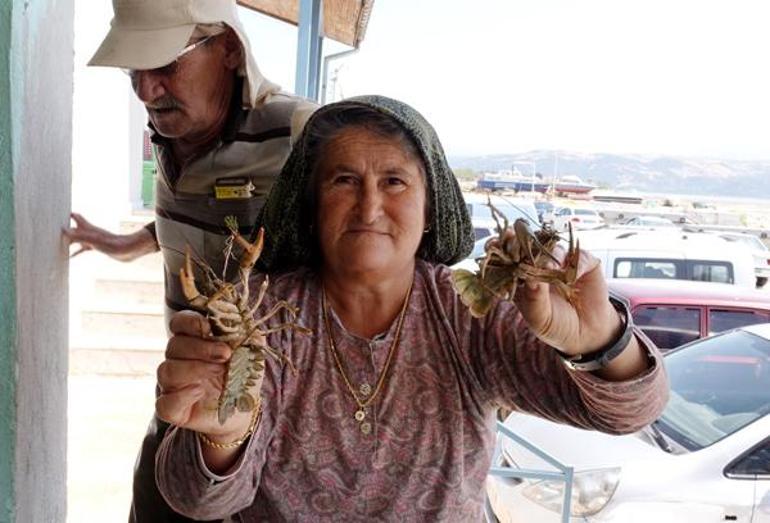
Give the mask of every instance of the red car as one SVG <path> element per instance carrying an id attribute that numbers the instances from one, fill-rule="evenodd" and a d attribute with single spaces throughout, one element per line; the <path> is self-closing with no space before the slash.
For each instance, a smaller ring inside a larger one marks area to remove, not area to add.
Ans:
<path id="1" fill-rule="evenodd" d="M 666 350 L 712 334 L 751 324 L 770 322 L 770 292 L 743 288 L 734 285 L 682 280 L 627 279 L 612 279 L 608 281 L 610 290 L 628 300 L 635 324 L 641 328 L 660 349 Z"/>

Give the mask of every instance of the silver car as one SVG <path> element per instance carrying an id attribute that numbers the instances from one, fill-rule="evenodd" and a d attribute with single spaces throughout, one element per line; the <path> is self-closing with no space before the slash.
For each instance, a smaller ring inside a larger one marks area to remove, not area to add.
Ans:
<path id="1" fill-rule="evenodd" d="M 756 281 L 757 287 L 763 287 L 767 282 L 770 275 L 770 251 L 764 243 L 757 236 L 748 234 L 738 233 L 720 233 L 719 236 L 729 241 L 733 241 L 746 246 L 750 249 L 754 260 Z"/>
<path id="2" fill-rule="evenodd" d="M 564 207 L 554 211 L 553 228 L 558 231 L 567 231 L 571 224 L 573 230 L 585 230 L 596 229 L 604 226 L 605 222 L 601 215 L 594 209 L 586 208 L 580 208 Z"/>
<path id="3" fill-rule="evenodd" d="M 693 342 L 666 354 L 665 359 L 671 387 L 670 401 L 659 420 L 636 434 L 616 436 L 568 427 L 519 413 L 510 414 L 505 423 L 513 432 L 574 470 L 571 500 L 571 522 L 636 522 L 705 523 L 731 521 L 746 523 L 770 523 L 770 324 L 759 324 L 738 329 Z M 487 481 L 488 500 L 495 517 L 502 522 L 560 522 L 565 485 L 563 481 L 491 477 Z M 518 443 L 499 435 L 501 451 L 492 466 L 544 470 L 554 470 Z"/>

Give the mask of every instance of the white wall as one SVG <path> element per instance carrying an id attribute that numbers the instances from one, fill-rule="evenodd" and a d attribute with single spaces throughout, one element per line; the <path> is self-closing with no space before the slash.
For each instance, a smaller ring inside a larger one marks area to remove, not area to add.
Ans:
<path id="1" fill-rule="evenodd" d="M 66 511 L 67 307 L 67 259 L 60 228 L 66 223 L 70 205 L 72 64 L 72 0 L 43 0 L 32 2 L 13 0 L 12 5 L 11 71 L 0 72 L 12 81 L 10 103 L 13 115 L 9 136 L 12 144 L 12 173 L 2 172 L 0 178 L 11 176 L 14 224 L 2 230 L 13 242 L 15 281 L 1 292 L 15 296 L 15 325 L 6 325 L 7 317 L 0 318 L 0 329 L 16 331 L 15 339 L 1 350 L 15 360 L 12 371 L 0 377 L 6 383 L 10 382 L 15 396 L 14 413 L 2 422 L 14 428 L 14 497 L 2 499 L 3 509 L 12 506 L 12 522 L 64 522 Z M 0 128 L 0 138 L 6 130 Z"/>

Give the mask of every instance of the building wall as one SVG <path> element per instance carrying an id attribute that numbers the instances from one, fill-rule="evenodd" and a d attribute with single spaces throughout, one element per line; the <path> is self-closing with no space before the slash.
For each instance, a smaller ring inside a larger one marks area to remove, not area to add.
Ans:
<path id="1" fill-rule="evenodd" d="M 64 521 L 66 516 L 67 282 L 67 250 L 61 238 L 61 228 L 67 223 L 70 205 L 73 8 L 72 0 L 0 1 L 0 229 L 0 344 L 0 413 L 3 419 L 0 428 L 0 522 Z"/>

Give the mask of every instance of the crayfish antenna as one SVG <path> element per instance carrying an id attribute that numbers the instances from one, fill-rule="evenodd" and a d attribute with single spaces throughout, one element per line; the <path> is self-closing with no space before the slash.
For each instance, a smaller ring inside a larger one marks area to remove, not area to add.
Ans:
<path id="1" fill-rule="evenodd" d="M 496 224 L 498 235 L 502 237 L 503 232 L 509 227 L 509 223 L 506 215 L 492 204 L 490 195 L 488 194 L 488 200 L 487 204 L 491 211 L 492 216 Z M 499 217 L 502 217 L 503 225 L 501 226 Z"/>

